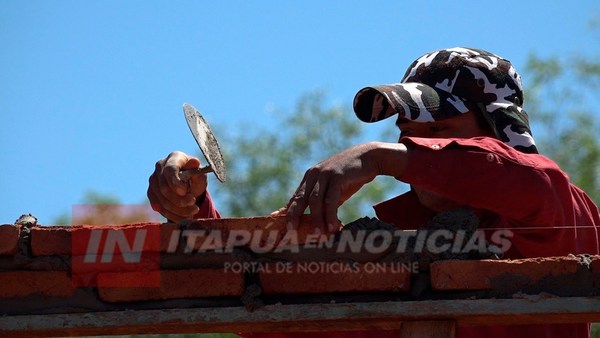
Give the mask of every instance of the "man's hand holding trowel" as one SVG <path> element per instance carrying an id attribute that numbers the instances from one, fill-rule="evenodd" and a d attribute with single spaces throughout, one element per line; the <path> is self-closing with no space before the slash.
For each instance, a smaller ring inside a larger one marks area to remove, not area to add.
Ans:
<path id="1" fill-rule="evenodd" d="M 191 169 L 195 169 L 200 166 L 200 162 L 198 158 L 192 157 L 180 151 L 176 151 L 169 154 L 167 157 L 156 162 L 155 169 L 149 180 L 149 186 L 147 194 L 153 209 L 161 214 L 169 220 L 177 222 L 184 219 L 190 219 L 199 212 L 199 208 L 196 204 L 196 200 L 206 192 L 207 182 L 207 174 L 192 175 L 188 181 L 182 180 L 179 174 L 180 170 Z"/>
<path id="2" fill-rule="evenodd" d="M 198 214 L 201 205 L 206 195 L 207 182 L 207 172 L 214 172 L 216 177 L 223 183 L 226 179 L 226 172 L 221 152 L 216 140 L 208 125 L 199 112 L 189 104 L 184 104 L 184 114 L 189 127 L 196 141 L 208 164 L 203 168 L 199 159 L 178 151 L 172 152 L 165 158 L 157 161 L 154 171 L 149 180 L 148 197 L 154 210 L 160 212 L 163 216 L 172 221 L 180 221 L 184 219 L 191 219 Z"/>

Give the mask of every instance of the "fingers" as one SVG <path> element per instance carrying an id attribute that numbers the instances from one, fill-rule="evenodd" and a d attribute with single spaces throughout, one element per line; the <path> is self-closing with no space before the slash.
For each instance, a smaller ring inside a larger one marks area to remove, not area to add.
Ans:
<path id="1" fill-rule="evenodd" d="M 308 195 L 309 207 L 311 215 L 311 224 L 316 228 L 320 229 L 324 229 L 324 219 L 323 204 L 324 196 L 327 191 L 327 182 L 321 178 L 313 187 L 312 191 Z"/>
<path id="2" fill-rule="evenodd" d="M 166 184 L 168 185 L 169 189 L 175 192 L 180 196 L 184 196 L 188 191 L 188 183 L 180 179 L 179 174 L 181 170 L 198 168 L 201 164 L 197 158 L 191 157 L 181 152 L 172 152 L 165 160 L 164 164 L 162 164 L 162 173 L 160 176 Z"/>
<path id="3" fill-rule="evenodd" d="M 149 184 L 147 195 L 153 209 L 169 219 L 175 221 L 192 218 L 198 212 L 199 208 L 195 205 L 197 196 L 201 195 L 206 189 L 207 182 L 206 175 L 198 175 L 188 181 L 182 181 L 179 176 L 179 172 L 183 169 L 199 168 L 200 163 L 198 159 L 187 155 L 181 152 L 173 152 L 163 159 L 156 162 L 155 169 L 149 180 Z"/>
<path id="4" fill-rule="evenodd" d="M 380 163 L 393 161 L 385 158 L 389 156 L 390 151 L 383 151 L 394 148 L 386 144 L 371 142 L 349 148 L 324 160 L 307 171 L 295 194 L 290 200 L 287 207 L 288 227 L 297 228 L 301 216 L 307 208 L 310 208 L 312 224 L 326 231 L 333 231 L 341 224 L 337 218 L 337 212 L 340 205 L 363 186 L 374 179 L 380 172 Z"/>
<path id="5" fill-rule="evenodd" d="M 287 215 L 287 207 L 283 207 L 270 213 L 270 216 L 275 216 L 273 217 L 279 216 L 283 216 Z"/>
<path id="6" fill-rule="evenodd" d="M 327 227 L 327 229 L 330 233 L 335 231 L 341 227 L 341 223 L 337 216 L 338 208 L 343 202 L 341 198 L 341 189 L 329 189 L 327 197 L 324 198 L 325 216 L 325 220 Z"/>
<path id="7" fill-rule="evenodd" d="M 171 221 L 178 222 L 185 219 L 191 219 L 198 212 L 198 208 L 189 207 L 187 208 L 178 208 L 171 205 L 168 201 L 158 202 L 159 200 L 157 196 L 152 193 L 153 192 L 148 191 L 148 197 L 151 202 L 152 209 L 158 212 L 166 218 Z"/>
<path id="8" fill-rule="evenodd" d="M 195 199 L 192 195 L 187 195 L 184 197 L 179 196 L 173 192 L 170 192 L 166 194 L 162 192 L 164 189 L 159 188 L 158 175 L 152 175 L 149 180 L 149 186 L 147 195 L 153 209 L 172 221 L 179 221 L 183 219 L 190 219 L 198 212 L 198 208 L 195 204 Z"/>
<path id="9" fill-rule="evenodd" d="M 316 167 L 307 171 L 302 182 L 294 195 L 290 200 L 287 207 L 288 229 L 297 229 L 302 215 L 307 208 L 310 208 L 311 220 L 311 224 L 323 233 L 331 232 L 335 231 L 340 223 L 337 217 L 338 208 L 341 203 L 340 200 L 341 192 L 339 179 L 333 178 L 334 175 L 323 173 Z"/>
<path id="10" fill-rule="evenodd" d="M 156 175 L 151 176 L 150 185 L 161 201 L 167 201 L 172 205 L 178 207 L 184 207 L 193 204 L 195 201 L 195 197 L 188 190 L 188 183 L 178 179 L 178 174 L 179 170 L 175 169 L 167 170 L 168 167 L 161 165 L 160 161 L 158 161 L 155 170 Z"/>
<path id="11" fill-rule="evenodd" d="M 311 192 L 316 182 L 316 178 L 315 175 L 311 175 L 311 171 L 309 169 L 305 174 L 303 179 L 300 184 L 295 193 L 288 203 L 287 208 L 287 228 L 291 230 L 293 229 L 297 229 L 300 223 L 300 219 L 302 215 L 307 208 L 309 203 L 308 201 L 309 195 L 306 194 L 306 191 Z"/>
<path id="12" fill-rule="evenodd" d="M 323 233 L 334 232 L 336 228 L 336 225 L 340 223 L 337 217 L 338 208 L 342 204 L 341 199 L 341 183 L 340 178 L 333 175 L 323 175 L 319 178 L 319 182 L 314 187 L 309 199 L 309 206 L 312 217 L 311 218 L 313 225 L 323 230 Z"/>

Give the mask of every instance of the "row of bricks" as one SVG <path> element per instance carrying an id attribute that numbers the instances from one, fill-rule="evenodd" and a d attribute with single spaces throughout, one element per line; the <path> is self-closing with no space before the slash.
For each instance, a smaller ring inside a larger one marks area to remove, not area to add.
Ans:
<path id="1" fill-rule="evenodd" d="M 582 266 L 581 261 L 577 256 L 516 260 L 492 260 L 470 261 L 452 260 L 435 262 L 430 267 L 432 290 L 440 291 L 515 290 L 515 288 L 530 289 L 541 283 L 549 284 L 570 281 L 569 289 L 576 290 L 593 290 L 598 293 L 600 286 L 600 256 L 592 256 L 589 266 Z M 271 263 L 249 267 L 258 274 L 262 293 L 266 295 L 295 295 L 363 292 L 408 292 L 410 288 L 411 270 L 405 266 L 400 267 L 391 263 L 375 265 L 367 263 L 357 264 L 346 264 L 331 262 L 309 265 L 298 263 Z M 240 296 L 244 293 L 244 276 L 248 267 L 232 266 L 228 268 L 214 269 L 167 270 L 156 272 L 100 273 L 96 275 L 99 295 L 102 301 L 119 302 L 189 298 Z M 67 272 L 55 271 L 0 271 L 0 299 L 39 295 L 49 297 L 71 297 L 75 291 L 74 281 Z M 135 280 L 137 287 L 126 286 Z M 140 286 L 139 281 L 145 281 L 146 285 Z"/>
<path id="2" fill-rule="evenodd" d="M 245 287 L 245 272 L 252 270 L 259 274 L 262 293 L 267 295 L 288 294 L 311 294 L 349 292 L 405 292 L 409 290 L 410 282 L 410 272 L 404 269 L 388 267 L 367 267 L 363 265 L 344 266 L 340 263 L 319 264 L 316 266 L 308 265 L 268 263 L 263 265 L 244 266 L 240 265 L 227 268 L 213 269 L 169 270 L 143 272 L 99 273 L 94 275 L 100 298 L 107 302 L 119 302 L 172 299 L 177 298 L 197 298 L 239 296 L 243 294 Z M 0 273 L 0 299 L 35 295 L 49 297 L 69 297 L 73 295 L 81 278 L 86 276 L 70 276 L 66 271 L 7 271 Z"/>
<path id="3" fill-rule="evenodd" d="M 181 231 L 180 225 L 172 223 L 145 223 L 122 225 L 112 225 L 94 226 L 88 225 L 66 226 L 35 226 L 30 229 L 30 239 L 31 255 L 36 256 L 67 255 L 79 255 L 86 254 L 92 236 L 99 235 L 98 240 L 106 239 L 107 234 L 111 231 L 123 233 L 131 244 L 140 230 L 144 232 L 145 241 L 143 249 L 146 252 L 165 252 L 172 251 L 180 245 L 189 245 L 190 250 L 197 250 L 208 241 L 210 234 L 219 234 L 219 238 L 212 243 L 213 247 L 207 249 L 219 249 L 228 245 L 228 240 L 237 239 L 232 234 L 245 232 L 253 235 L 254 244 L 264 247 L 274 242 L 279 243 L 287 233 L 285 217 L 264 216 L 260 217 L 209 219 L 196 220 L 185 224 L 185 231 Z M 0 225 L 0 255 L 14 255 L 17 251 L 19 239 L 22 228 L 18 225 Z M 314 235 L 315 229 L 310 226 L 310 220 L 308 216 L 304 216 L 298 229 L 293 238 L 298 240 L 294 244 L 303 244 Z M 194 232 L 194 238 L 188 235 Z"/>

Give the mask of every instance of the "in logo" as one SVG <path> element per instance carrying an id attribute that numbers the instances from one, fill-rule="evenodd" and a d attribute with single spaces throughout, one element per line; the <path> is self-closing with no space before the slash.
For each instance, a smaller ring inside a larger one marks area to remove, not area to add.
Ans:
<path id="1" fill-rule="evenodd" d="M 159 223 L 146 223 L 137 225 L 119 226 L 83 226 L 74 228 L 72 232 L 72 284 L 77 287 L 91 287 L 95 286 L 112 287 L 160 287 L 160 236 Z"/>

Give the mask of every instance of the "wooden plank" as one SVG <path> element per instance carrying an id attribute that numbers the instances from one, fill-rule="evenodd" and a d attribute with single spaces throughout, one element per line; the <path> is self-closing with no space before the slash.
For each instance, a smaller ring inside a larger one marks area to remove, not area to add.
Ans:
<path id="1" fill-rule="evenodd" d="M 571 297 L 557 298 L 530 297 L 517 299 L 445 300 L 398 302 L 377 302 L 365 303 L 269 305 L 251 312 L 240 307 L 140 310 L 40 315 L 0 316 L 0 336 L 5 337 L 88 335 L 158 333 L 223 332 L 283 332 L 370 329 L 400 329 L 402 322 L 441 320 L 455 321 L 459 326 L 511 324 L 600 322 L 600 297 Z"/>

